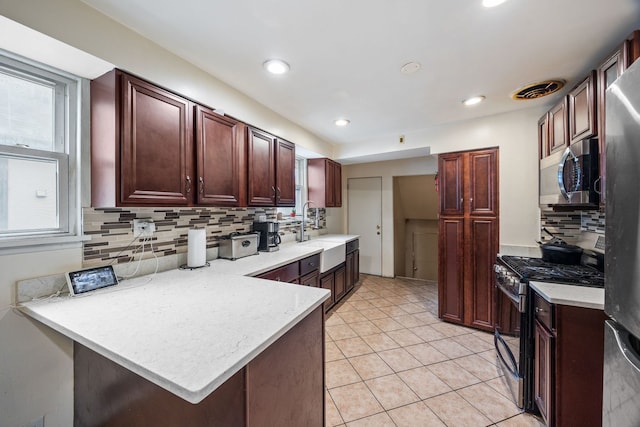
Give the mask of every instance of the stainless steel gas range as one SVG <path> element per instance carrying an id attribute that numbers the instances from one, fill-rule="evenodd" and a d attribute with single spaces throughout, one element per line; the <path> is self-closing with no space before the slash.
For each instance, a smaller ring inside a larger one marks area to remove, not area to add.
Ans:
<path id="1" fill-rule="evenodd" d="M 498 322 L 495 329 L 494 342 L 501 368 L 514 400 L 519 407 L 529 412 L 537 412 L 534 400 L 534 320 L 532 291 L 528 285 L 530 281 L 566 284 L 576 286 L 604 287 L 604 273 L 589 265 L 569 265 L 549 263 L 539 258 L 499 255 L 494 267 L 497 290 L 496 297 L 497 319 L 514 318 L 509 324 Z M 509 316 L 504 314 L 516 310 L 517 316 Z M 512 306 L 504 306 L 505 296 Z"/>

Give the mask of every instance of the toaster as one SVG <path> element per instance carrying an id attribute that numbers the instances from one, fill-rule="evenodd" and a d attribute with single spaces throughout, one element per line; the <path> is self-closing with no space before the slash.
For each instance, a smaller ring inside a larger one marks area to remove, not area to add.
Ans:
<path id="1" fill-rule="evenodd" d="M 222 237 L 219 241 L 219 250 L 218 254 L 219 258 L 235 260 L 244 257 L 258 254 L 258 249 L 259 233 L 255 232 L 250 232 L 246 233 L 232 233 L 225 237 Z"/>

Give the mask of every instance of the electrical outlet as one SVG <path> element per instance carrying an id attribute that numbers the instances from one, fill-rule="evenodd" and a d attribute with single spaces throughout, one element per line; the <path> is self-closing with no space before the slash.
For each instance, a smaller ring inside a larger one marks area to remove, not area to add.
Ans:
<path id="1" fill-rule="evenodd" d="M 133 231 L 135 237 L 151 237 L 155 231 L 155 225 L 152 220 L 148 219 L 133 219 Z"/>

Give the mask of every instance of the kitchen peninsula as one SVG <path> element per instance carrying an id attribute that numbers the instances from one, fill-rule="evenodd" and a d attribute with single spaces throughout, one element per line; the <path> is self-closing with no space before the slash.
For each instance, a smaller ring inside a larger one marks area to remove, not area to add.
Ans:
<path id="1" fill-rule="evenodd" d="M 322 426 L 324 422 L 324 315 L 322 303 L 330 294 L 324 289 L 280 283 L 241 275 L 257 273 L 250 270 L 251 259 L 247 259 L 233 275 L 228 273 L 229 261 L 211 261 L 211 267 L 195 270 L 172 270 L 123 282 L 114 288 L 96 291 L 89 296 L 52 298 L 22 303 L 21 311 L 74 340 L 74 425 L 226 425 L 307 425 Z M 298 260 L 319 252 L 316 248 L 295 245 L 274 256 L 271 265 Z M 256 265 L 263 266 L 270 253 L 251 257 Z"/>

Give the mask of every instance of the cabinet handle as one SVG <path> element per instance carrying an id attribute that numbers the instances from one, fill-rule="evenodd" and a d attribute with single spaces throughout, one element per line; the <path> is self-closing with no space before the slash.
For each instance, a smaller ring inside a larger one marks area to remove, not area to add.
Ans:
<path id="1" fill-rule="evenodd" d="M 470 210 L 473 210 L 473 198 L 470 198 Z"/>
<path id="2" fill-rule="evenodd" d="M 199 190 L 200 194 L 203 194 L 204 192 L 204 181 L 202 177 L 199 177 Z"/>
<path id="3" fill-rule="evenodd" d="M 547 310 L 541 309 L 543 308 L 536 307 L 535 309 L 536 313 L 542 313 L 546 311 Z"/>
<path id="4" fill-rule="evenodd" d="M 191 191 L 192 184 L 191 181 L 190 176 L 186 176 L 186 192 L 188 195 Z"/>
<path id="5" fill-rule="evenodd" d="M 280 197 L 281 191 L 279 187 L 276 187 L 276 194 L 279 199 Z"/>
<path id="6" fill-rule="evenodd" d="M 602 189 L 600 188 L 601 186 L 601 177 L 598 177 L 596 181 L 594 183 L 594 190 L 598 195 L 602 195 L 601 194 Z"/>

